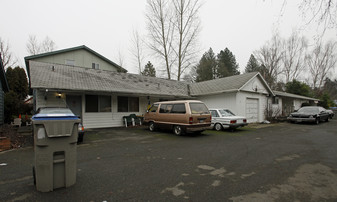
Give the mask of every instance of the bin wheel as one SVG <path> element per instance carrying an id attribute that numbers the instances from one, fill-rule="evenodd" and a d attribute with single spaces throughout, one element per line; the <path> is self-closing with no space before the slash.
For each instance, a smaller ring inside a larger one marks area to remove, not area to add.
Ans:
<path id="1" fill-rule="evenodd" d="M 36 178 L 35 169 L 34 165 L 32 169 L 33 173 L 33 177 L 34 185 L 36 185 Z"/>

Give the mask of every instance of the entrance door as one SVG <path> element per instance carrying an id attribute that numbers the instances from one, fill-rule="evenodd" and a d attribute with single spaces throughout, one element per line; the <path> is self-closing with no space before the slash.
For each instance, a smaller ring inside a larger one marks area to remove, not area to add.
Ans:
<path id="1" fill-rule="evenodd" d="M 258 105 L 259 107 L 259 101 L 258 99 L 248 98 L 246 100 L 246 116 L 248 123 L 251 123 L 258 122 L 258 118 L 259 110 Z"/>
<path id="2" fill-rule="evenodd" d="M 81 96 L 73 95 L 66 95 L 66 101 L 67 105 L 74 114 L 82 119 L 82 98 Z"/>

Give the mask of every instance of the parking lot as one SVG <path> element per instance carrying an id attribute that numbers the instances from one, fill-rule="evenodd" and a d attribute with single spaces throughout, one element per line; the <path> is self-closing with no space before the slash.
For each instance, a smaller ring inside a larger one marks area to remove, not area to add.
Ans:
<path id="1" fill-rule="evenodd" d="M 34 154 L 33 148 L 29 147 L 0 153 L 0 184 L 1 188 L 0 201 L 337 201 L 337 122 L 336 118 L 329 122 L 318 125 L 281 123 L 260 128 L 247 127 L 234 132 L 226 131 L 221 132 L 211 131 L 206 131 L 199 135 L 174 136 L 170 131 L 162 131 L 150 132 L 145 128 L 127 128 L 91 130 L 86 133 L 83 144 L 78 145 L 77 171 L 77 181 L 75 185 L 66 189 L 62 188 L 49 193 L 38 193 L 33 185 L 32 166 Z"/>

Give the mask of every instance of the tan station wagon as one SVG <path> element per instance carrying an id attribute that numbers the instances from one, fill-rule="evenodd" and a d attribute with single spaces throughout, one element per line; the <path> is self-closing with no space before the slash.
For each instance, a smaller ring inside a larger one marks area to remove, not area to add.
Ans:
<path id="1" fill-rule="evenodd" d="M 149 131 L 153 131 L 158 128 L 164 128 L 173 130 L 174 134 L 179 135 L 185 132 L 200 132 L 210 128 L 211 122 L 211 115 L 208 109 L 204 103 L 200 101 L 194 100 L 182 100 L 180 101 L 172 101 L 158 102 L 154 103 L 144 116 L 144 123 L 149 125 Z"/>

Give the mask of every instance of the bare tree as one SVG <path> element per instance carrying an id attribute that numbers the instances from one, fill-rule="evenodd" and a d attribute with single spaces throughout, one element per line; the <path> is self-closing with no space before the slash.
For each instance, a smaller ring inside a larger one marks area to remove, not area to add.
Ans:
<path id="1" fill-rule="evenodd" d="M 150 40 L 149 46 L 160 58 L 164 59 L 168 79 L 172 78 L 175 73 L 179 81 L 185 70 L 193 65 L 196 54 L 199 50 L 196 47 L 197 40 L 200 29 L 199 10 L 201 6 L 198 0 L 148 0 L 148 8 L 146 16 Z M 176 69 L 171 68 L 176 65 Z"/>
<path id="2" fill-rule="evenodd" d="M 120 49 L 122 48 L 119 48 L 117 54 L 115 58 L 117 58 L 114 60 L 118 62 L 116 63 L 121 67 L 125 66 L 124 65 L 124 55 L 122 50 Z"/>
<path id="3" fill-rule="evenodd" d="M 328 28 L 337 28 L 337 0 L 305 0 L 300 4 L 300 8 L 305 18 L 308 18 L 307 23 L 309 24 L 314 21 L 319 23 L 319 25 L 323 26 L 324 30 L 324 31 Z"/>
<path id="4" fill-rule="evenodd" d="M 288 39 L 284 40 L 284 48 L 282 60 L 283 64 L 283 70 L 285 77 L 285 82 L 288 83 L 288 82 L 294 80 L 292 79 L 297 79 L 302 72 L 305 67 L 305 56 L 308 45 L 308 43 L 305 37 L 300 37 L 297 32 L 293 32 L 291 36 Z"/>
<path id="5" fill-rule="evenodd" d="M 254 52 L 254 54 L 259 62 L 263 68 L 263 73 L 262 73 L 267 82 L 269 86 L 274 87 L 277 81 L 278 77 L 282 72 L 282 69 L 281 62 L 283 54 L 282 41 L 279 36 L 278 34 L 274 34 L 271 40 L 269 41 L 262 47 L 258 50 Z"/>
<path id="6" fill-rule="evenodd" d="M 50 52 L 56 49 L 56 45 L 53 40 L 51 40 L 47 35 L 46 37 L 42 42 L 40 46 L 41 46 L 40 48 L 42 52 Z"/>
<path id="7" fill-rule="evenodd" d="M 147 0 L 147 12 L 146 14 L 147 26 L 149 33 L 150 42 L 148 44 L 149 48 L 158 56 L 165 61 L 166 72 L 168 79 L 171 79 L 171 68 L 174 61 L 172 57 L 172 48 L 171 48 L 173 37 L 173 29 L 172 10 L 169 6 L 169 2 L 166 0 Z"/>
<path id="8" fill-rule="evenodd" d="M 144 46 L 144 42 L 141 37 L 138 31 L 134 30 L 133 31 L 131 39 L 132 45 L 132 46 L 130 50 L 131 54 L 132 54 L 136 64 L 137 64 L 139 72 L 139 74 L 141 74 L 143 65 L 144 57 L 144 51 L 143 53 Z"/>
<path id="9" fill-rule="evenodd" d="M 174 0 L 173 3 L 174 8 L 173 11 L 175 15 L 174 22 L 175 20 L 174 26 L 176 31 L 178 35 L 176 43 L 173 49 L 176 55 L 178 65 L 177 76 L 177 80 L 179 81 L 181 76 L 187 68 L 191 66 L 194 61 L 196 54 L 200 51 L 196 47 L 197 38 L 200 31 L 200 21 L 198 16 L 201 5 L 198 0 Z"/>
<path id="10" fill-rule="evenodd" d="M 6 70 L 7 67 L 13 66 L 17 63 L 17 59 L 14 59 L 14 57 L 11 51 L 10 52 L 10 47 L 8 42 L 6 43 L 0 36 L 0 55 L 3 65 L 4 70 Z"/>
<path id="11" fill-rule="evenodd" d="M 329 41 L 324 45 L 320 42 L 316 44 L 315 48 L 306 56 L 306 61 L 309 68 L 312 79 L 311 78 L 312 84 L 312 86 L 315 90 L 316 88 L 320 89 L 323 85 L 323 83 L 329 73 L 336 67 L 337 61 L 336 48 L 337 50 L 337 43 L 335 42 Z"/>
<path id="12" fill-rule="evenodd" d="M 26 45 L 27 52 L 32 55 L 36 55 L 41 53 L 50 52 L 56 49 L 56 46 L 53 40 L 51 40 L 47 35 L 46 38 L 40 43 L 39 43 L 36 36 L 34 35 L 29 35 L 29 37 L 28 41 Z"/>

